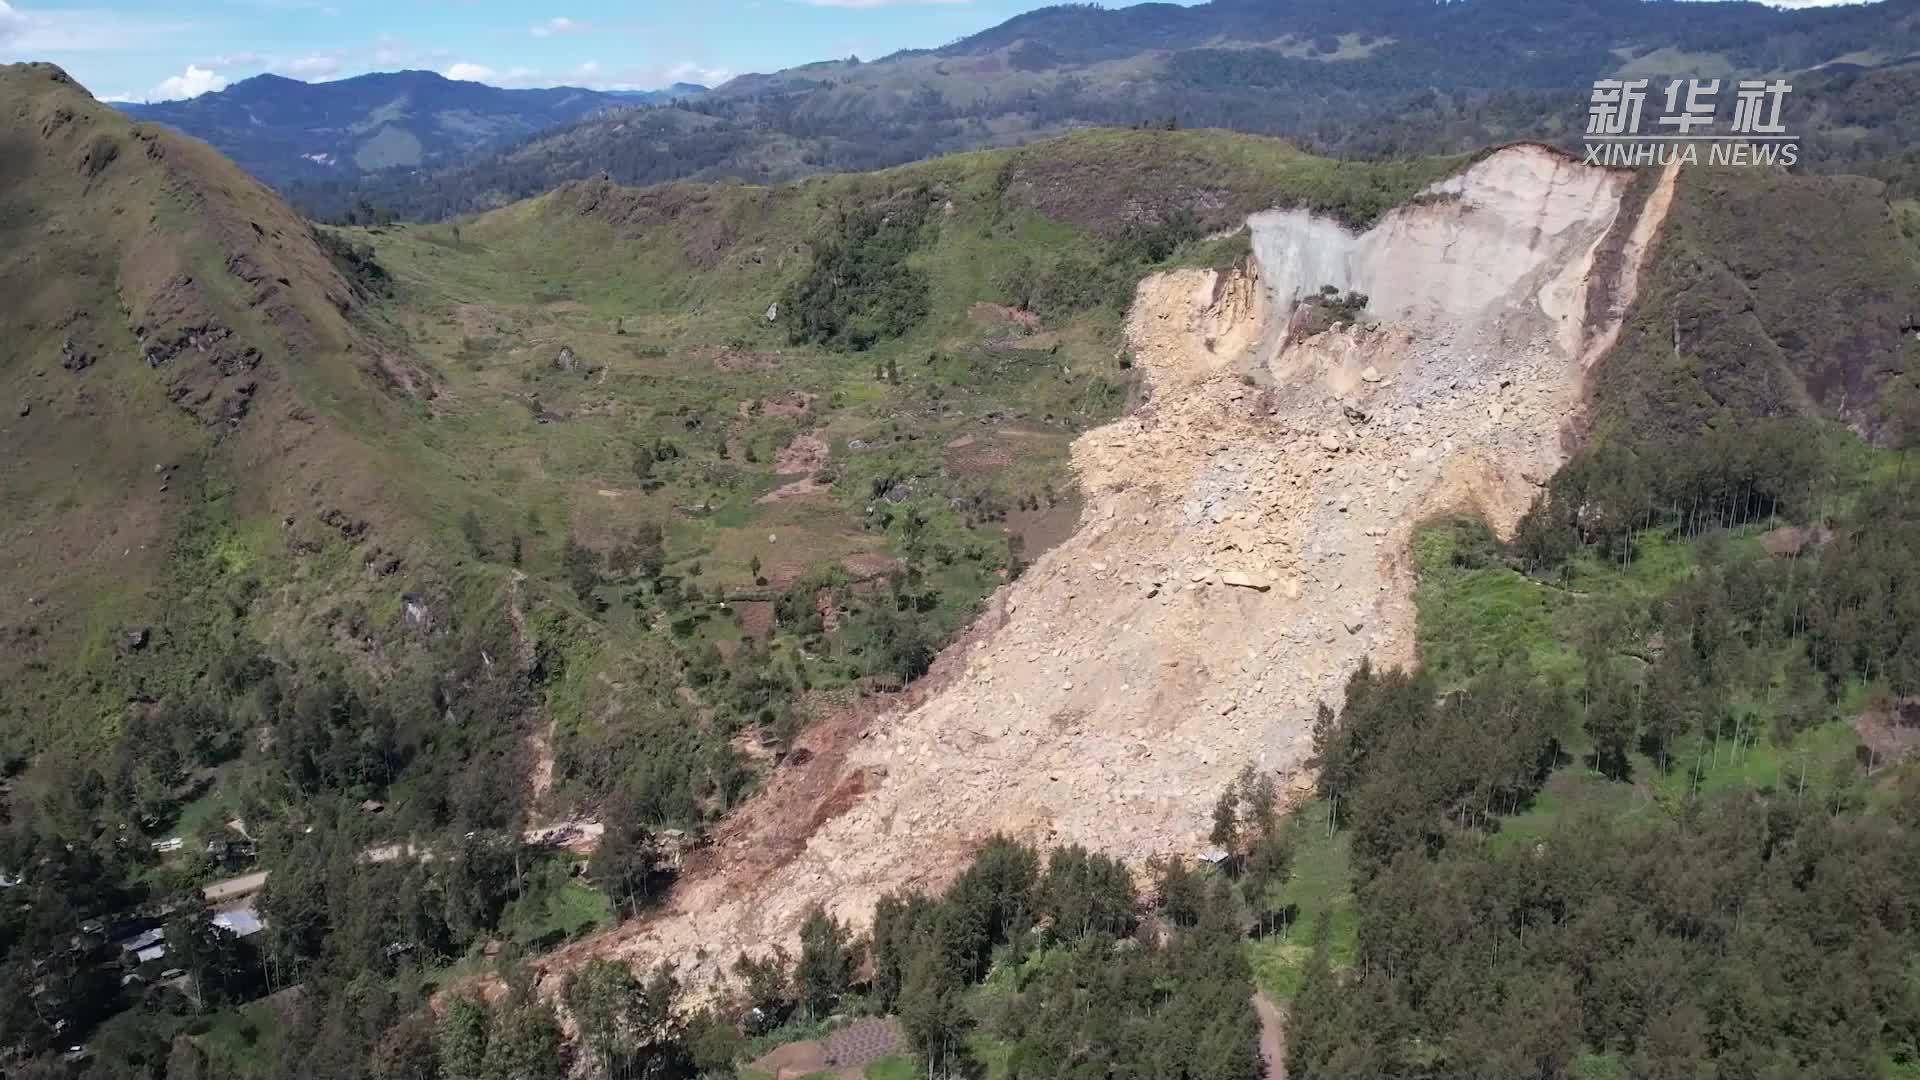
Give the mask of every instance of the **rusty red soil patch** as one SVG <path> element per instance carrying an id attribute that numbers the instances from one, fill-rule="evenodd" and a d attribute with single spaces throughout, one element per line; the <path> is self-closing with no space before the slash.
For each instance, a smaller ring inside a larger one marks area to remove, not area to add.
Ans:
<path id="1" fill-rule="evenodd" d="M 1854 719 L 1854 728 L 1862 743 L 1869 751 L 1874 768 L 1902 760 L 1920 748 L 1920 697 L 1890 699 L 1882 697 L 1872 702 Z"/>
<path id="2" fill-rule="evenodd" d="M 1013 324 L 1032 329 L 1040 326 L 1040 319 L 1035 313 L 1003 305 L 982 301 L 974 304 L 969 308 L 968 315 L 973 321 L 991 326 Z"/>
<path id="3" fill-rule="evenodd" d="M 782 417 L 800 417 L 809 414 L 817 398 L 815 394 L 794 390 L 775 398 L 758 399 L 759 415 Z M 738 402 L 737 409 L 741 417 L 755 416 L 755 400 Z"/>
<path id="4" fill-rule="evenodd" d="M 856 769 L 832 789 L 827 798 L 816 806 L 806 828 L 809 836 L 821 826 L 847 812 L 861 796 L 872 790 L 874 786 L 872 775 L 866 769 Z"/>
<path id="5" fill-rule="evenodd" d="M 798 475 L 811 473 L 825 466 L 829 461 L 830 447 L 825 440 L 813 434 L 802 434 L 796 436 L 784 447 L 775 454 L 775 472 L 780 475 Z"/>
<path id="6" fill-rule="evenodd" d="M 771 1075 L 776 1080 L 790 1080 L 826 1070 L 829 1064 L 825 1044 L 816 1040 L 805 1040 L 782 1045 L 750 1064 L 749 1068 Z"/>
<path id="7" fill-rule="evenodd" d="M 804 575 L 808 567 L 807 563 L 787 561 L 775 561 L 762 566 L 762 576 L 766 578 L 770 588 L 784 590 L 790 587 Z"/>
<path id="8" fill-rule="evenodd" d="M 757 793 L 728 816 L 713 833 L 711 843 L 686 853 L 676 888 L 654 916 L 627 921 L 610 930 L 566 945 L 531 962 L 543 990 L 558 991 L 560 977 L 594 956 L 617 954 L 622 944 L 643 933 L 653 917 L 670 917 L 678 898 L 699 883 L 719 879 L 735 897 L 752 892 L 767 876 L 799 855 L 819 825 L 850 807 L 871 784 L 870 778 L 847 771 L 847 757 L 877 719 L 917 707 L 952 684 L 965 670 L 969 654 L 1007 622 L 1006 589 L 995 591 L 972 626 L 939 653 L 927 675 L 903 691 L 858 695 L 846 691 L 809 693 L 802 702 L 812 718 L 781 765 L 773 770 Z M 972 845 L 964 844 L 933 855 L 935 869 L 927 880 L 941 883 L 963 865 Z M 474 979 L 460 985 L 488 987 L 487 979 Z"/>
<path id="9" fill-rule="evenodd" d="M 903 565 L 898 558 L 880 553 L 861 553 L 846 556 L 841 561 L 844 568 L 858 579 L 869 579 L 883 576 Z"/>
<path id="10" fill-rule="evenodd" d="M 741 631 L 746 635 L 756 639 L 765 640 L 770 634 L 774 621 L 774 604 L 770 601 L 737 601 L 731 604 L 732 609 L 739 614 Z"/>
<path id="11" fill-rule="evenodd" d="M 682 874 L 686 881 L 714 873 L 723 876 L 732 892 L 746 893 L 772 872 L 798 856 L 819 826 L 848 810 L 874 783 L 864 770 L 845 770 L 847 756 L 877 718 L 918 706 L 948 686 L 965 670 L 968 655 L 982 641 L 1006 623 L 1005 589 L 995 593 L 974 625 L 939 653 L 927 675 L 904 690 L 859 696 L 844 692 L 809 695 L 806 703 L 814 718 L 756 796 L 729 816 L 714 832 L 712 844 L 689 855 Z"/>
<path id="12" fill-rule="evenodd" d="M 833 599 L 833 590 L 824 588 L 817 591 L 814 598 L 815 609 L 819 613 L 824 630 L 830 632 L 840 626 L 841 614 Z"/>
<path id="13" fill-rule="evenodd" d="M 815 476 L 809 475 L 783 485 L 755 499 L 756 504 L 769 504 L 816 495 L 831 490 L 831 485 L 820 482 Z"/>
<path id="14" fill-rule="evenodd" d="M 713 357 L 713 363 L 719 370 L 731 372 L 767 370 L 777 366 L 781 361 L 781 353 L 729 348 L 722 348 Z"/>

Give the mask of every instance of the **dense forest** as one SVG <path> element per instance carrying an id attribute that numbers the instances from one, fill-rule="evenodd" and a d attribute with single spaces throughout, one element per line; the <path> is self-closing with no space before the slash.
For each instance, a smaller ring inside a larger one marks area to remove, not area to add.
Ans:
<path id="1" fill-rule="evenodd" d="M 1686 504 L 1652 530 L 1704 536 L 1703 566 L 1648 609 L 1595 626 L 1576 679 L 1559 682 L 1510 657 L 1451 687 L 1433 675 L 1361 670 L 1316 733 L 1321 793 L 1352 838 L 1360 919 L 1358 962 L 1341 977 L 1319 962 L 1297 1001 L 1289 1059 L 1299 1076 L 1564 1076 L 1576 1059 L 1603 1055 L 1636 1076 L 1863 1076 L 1920 1062 L 1920 1006 L 1908 974 L 1920 952 L 1920 913 L 1908 886 L 1920 864 L 1920 777 L 1910 771 L 1868 782 L 1880 762 L 1865 749 L 1818 777 L 1782 769 L 1752 789 L 1710 792 L 1698 788 L 1709 764 L 1738 759 L 1762 743 L 1786 745 L 1827 718 L 1852 687 L 1873 685 L 1903 704 L 1920 684 L 1913 658 L 1920 627 L 1920 568 L 1910 538 L 1920 510 L 1920 481 L 1905 467 L 1871 480 L 1845 513 L 1806 511 L 1832 537 L 1792 557 L 1739 558 L 1723 539 L 1768 493 L 1766 482 L 1723 462 L 1723 495 Z M 1569 814 L 1529 844 L 1501 844 L 1501 824 L 1530 806 L 1553 769 L 1576 758 L 1615 784 L 1633 785 L 1643 772 L 1695 776 L 1685 799 L 1652 815 Z M 1462 560 L 1504 559 L 1550 578 L 1574 558 L 1633 559 L 1636 536 L 1593 530 L 1557 547 L 1536 542 L 1504 553 L 1481 538 L 1456 550 Z M 1535 537 L 1567 528 L 1534 519 Z"/>

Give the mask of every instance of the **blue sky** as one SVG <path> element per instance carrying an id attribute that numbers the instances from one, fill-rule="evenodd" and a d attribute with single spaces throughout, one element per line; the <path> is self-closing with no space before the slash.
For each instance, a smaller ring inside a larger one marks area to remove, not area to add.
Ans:
<path id="1" fill-rule="evenodd" d="M 1039 6 L 1045 0 L 703 0 L 697 3 L 591 1 L 533 6 L 501 0 L 201 0 L 169 3 L 152 0 L 0 0 L 0 62 L 51 59 L 101 97 L 140 99 L 189 96 L 268 70 L 310 81 L 398 68 L 422 68 L 506 86 L 583 85 L 611 88 L 654 88 L 673 81 L 717 82 L 728 76 L 852 54 L 870 58 L 901 48 L 934 46 Z"/>
<path id="2" fill-rule="evenodd" d="M 869 59 L 903 47 L 932 47 L 1044 4 L 1042 0 L 706 0 L 686 2 L 586 0 L 543 6 L 488 0 L 0 0 L 0 61 L 54 60 L 100 97 L 137 100 L 189 97 L 267 70 L 312 81 L 369 72 L 414 67 L 505 86 L 582 85 L 606 88 L 653 88 L 675 81 L 716 83 L 730 76 L 853 54 Z M 1833 0 L 1778 0 L 1786 6 L 1808 6 Z"/>

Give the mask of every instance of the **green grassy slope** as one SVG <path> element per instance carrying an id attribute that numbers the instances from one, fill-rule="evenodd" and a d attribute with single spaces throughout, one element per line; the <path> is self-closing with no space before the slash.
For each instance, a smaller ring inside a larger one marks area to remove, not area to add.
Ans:
<path id="1" fill-rule="evenodd" d="M 421 501 L 442 522 L 465 521 L 478 560 L 558 580 L 569 537 L 605 556 L 656 525 L 663 535 L 664 582 L 609 564 L 582 594 L 583 611 L 597 616 L 576 671 L 597 672 L 554 699 L 561 734 L 559 782 L 601 787 L 586 747 L 617 738 L 625 705 L 606 656 L 663 649 L 699 669 L 716 650 L 729 661 L 705 695 L 723 727 L 767 722 L 784 732 L 795 692 L 901 675 L 884 610 L 897 608 L 929 643 L 963 626 L 980 600 L 1028 558 L 1070 533 L 1076 511 L 1066 454 L 1073 435 L 1120 412 L 1135 384 L 1119 330 L 1133 280 L 1157 266 L 1232 258 L 1235 244 L 1201 238 L 1258 206 L 1307 204 L 1365 221 L 1459 164 L 1451 160 L 1373 167 L 1311 159 L 1277 141 L 1207 132 L 1091 132 L 1014 151 L 971 153 L 873 174 L 821 177 L 777 188 L 684 184 L 639 190 L 588 181 L 457 224 L 339 230 L 393 275 L 393 296 L 378 313 L 437 376 L 441 391 L 420 425 L 361 433 L 430 484 Z M 855 352 L 795 343 L 788 293 L 847 215 L 864 207 L 924 217 L 904 264 L 926 282 L 926 313 L 901 334 Z M 1029 298 L 1043 316 L 1010 308 L 1014 278 L 1037 282 Z M 747 671 L 777 682 L 771 694 L 738 697 Z"/>
<path id="2" fill-rule="evenodd" d="M 203 145 L 159 128 L 130 123 L 44 64 L 0 68 L 7 104 L 0 120 L 8 177 L 0 198 L 1 387 L 8 405 L 0 433 L 0 505 L 11 558 L 0 579 L 7 647 L 0 659 L 0 737 L 9 760 L 54 743 L 97 745 L 114 735 L 129 710 L 189 689 L 223 650 L 290 543 L 309 547 L 317 564 L 344 559 L 340 521 L 357 520 L 401 551 L 410 535 L 383 495 L 382 471 L 364 449 L 340 437 L 320 403 L 333 399 L 391 419 L 409 409 L 367 376 L 405 377 L 404 361 L 373 347 L 348 317 L 363 300 L 297 218 L 272 195 Z"/>

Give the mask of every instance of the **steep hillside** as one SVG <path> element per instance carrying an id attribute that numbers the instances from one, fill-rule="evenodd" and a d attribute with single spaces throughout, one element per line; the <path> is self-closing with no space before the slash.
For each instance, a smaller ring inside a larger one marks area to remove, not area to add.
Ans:
<path id="1" fill-rule="evenodd" d="M 761 182 L 827 169 L 868 169 L 969 147 L 1002 145 L 1084 125 L 1208 126 L 1285 135 L 1334 156 L 1388 157 L 1458 152 L 1525 137 L 1572 148 L 1583 131 L 1592 82 L 1613 75 L 1655 79 L 1693 75 L 1725 79 L 1798 72 L 1790 116 L 1798 132 L 1833 134 L 1812 157 L 1856 169 L 1880 151 L 1835 112 L 1806 105 L 1836 63 L 1854 71 L 1897 62 L 1920 52 L 1920 5 L 1908 0 L 1791 11 L 1752 3 L 1628 0 L 1375 0 L 1350 4 L 1216 2 L 1185 7 L 1157 3 L 1113 9 L 1072 5 L 1039 10 L 941 48 L 818 63 L 767 75 L 742 76 L 687 106 L 600 115 L 481 158 L 416 177 L 388 177 L 351 190 L 341 185 L 300 189 L 295 202 L 317 215 L 338 215 L 359 196 L 412 217 L 436 218 L 480 209 L 604 171 L 623 184 L 731 176 Z M 1722 94 L 1722 116 L 1731 118 L 1731 95 Z"/>
<path id="2" fill-rule="evenodd" d="M 395 276 L 395 299 L 382 309 L 445 380 L 434 439 L 467 448 L 463 479 L 476 487 L 470 538 L 496 562 L 519 550 L 529 573 L 562 570 L 551 544 L 578 541 L 590 563 L 566 554 L 568 582 L 607 630 L 603 646 L 581 643 L 553 717 L 551 785 L 557 798 L 599 800 L 646 776 L 645 816 L 682 825 L 711 820 L 743 793 L 746 763 L 785 748 L 805 718 L 852 693 L 894 687 L 925 672 L 934 647 L 970 622 L 983 598 L 1072 530 L 1078 511 L 1066 464 L 1073 436 L 1125 409 L 1138 380 L 1119 325 L 1135 280 L 1156 265 L 1232 263 L 1245 237 L 1207 238 L 1264 206 L 1301 204 L 1368 221 L 1454 164 L 1338 165 L 1265 140 L 1196 133 L 1092 133 L 1019 151 L 956 156 L 871 176 L 838 176 L 774 188 L 687 184 L 628 190 L 601 180 L 578 183 L 458 225 L 351 230 Z M 689 703 L 659 694 L 682 668 L 698 695 Z M 660 668 L 642 680 L 621 675 L 633 648 Z M 1133 179 L 1093 191 L 1080 181 L 1093 174 Z M 635 736 L 673 730 L 671 753 Z"/>
<path id="3" fill-rule="evenodd" d="M 1144 407 L 1073 442 L 1073 470 L 1088 500 L 1081 529 L 1001 593 L 922 698 L 867 724 L 860 741 L 816 742 L 808 768 L 829 771 L 811 784 L 772 791 L 746 818 L 809 825 L 776 845 L 764 831 L 736 834 L 726 870 L 684 887 L 663 917 L 615 943 L 585 945 L 639 958 L 685 955 L 698 940 L 721 962 L 738 947 L 787 938 L 814 902 L 857 920 L 888 890 L 945 881 L 986 837 L 1001 832 L 1042 844 L 1076 844 L 1132 862 L 1204 851 L 1208 813 L 1218 793 L 1246 763 L 1302 783 L 1316 703 L 1332 699 L 1362 658 L 1404 663 L 1413 659 L 1412 563 L 1405 549 L 1415 522 L 1444 508 L 1473 508 L 1509 529 L 1565 454 L 1561 436 L 1580 395 L 1582 346 L 1607 335 L 1631 298 L 1646 246 L 1619 257 L 1633 232 L 1657 233 L 1675 175 L 1629 202 L 1632 175 L 1592 169 L 1530 145 L 1502 150 L 1359 231 L 1303 209 L 1252 215 L 1252 259 L 1230 270 L 1178 270 L 1148 278 L 1131 304 L 1126 337 L 1148 379 Z M 1303 331 L 1326 287 L 1367 293 L 1363 322 Z M 1585 301 L 1620 290 L 1620 308 Z M 712 963 L 688 971 L 703 980 L 722 974 Z M 1380 254 L 1347 261 L 1342 245 Z"/>
<path id="4" fill-rule="evenodd" d="M 1175 270 L 1144 281 L 1127 318 L 1128 343 L 1146 378 L 1143 408 L 1074 440 L 1073 468 L 1088 501 L 1079 530 L 996 597 L 968 636 L 940 657 L 924 690 L 881 716 L 840 718 L 801 737 L 807 757 L 726 825 L 713 855 L 653 919 L 563 952 L 557 971 L 608 952 L 641 964 L 706 949 L 690 978 L 720 978 L 733 947 L 790 939 L 814 902 L 859 923 L 887 891 L 940 885 L 996 831 L 1048 845 L 1077 844 L 1132 860 L 1204 851 L 1214 797 L 1247 761 L 1304 791 L 1316 704 L 1334 701 L 1363 658 L 1381 666 L 1415 661 L 1415 528 L 1436 514 L 1466 510 L 1511 535 L 1593 421 L 1606 433 L 1627 410 L 1665 410 L 1679 385 L 1721 401 L 1639 444 L 1672 455 L 1718 427 L 1730 433 L 1774 415 L 1841 416 L 1871 430 L 1872 407 L 1915 346 L 1900 319 L 1863 315 L 1844 332 L 1787 333 L 1786 326 L 1913 304 L 1920 294 L 1881 190 L 1869 182 L 1749 173 L 1623 174 L 1585 168 L 1537 146 L 1495 152 L 1407 206 L 1349 224 L 1299 208 L 1251 216 L 1250 260 L 1231 270 Z M 1698 299 L 1700 274 L 1802 293 L 1801 314 Z M 1718 379 L 1766 377 L 1773 354 L 1785 400 L 1726 393 Z M 1656 361 L 1648 330 L 1690 304 L 1678 344 L 1663 338 Z M 1736 360 L 1742 326 L 1757 323 L 1768 351 Z M 1650 381 L 1654 364 L 1696 372 L 1665 387 Z M 1071 176 L 1072 143 L 1039 156 Z M 1822 215 L 1860 218 L 1840 234 Z M 1841 264 L 1859 264 L 1859 281 L 1834 277 Z"/>
<path id="5" fill-rule="evenodd" d="M 985 598 L 1073 531 L 1080 511 L 1068 464 L 1074 436 L 1125 411 L 1140 385 L 1121 320 L 1137 279 L 1161 267 L 1231 265 L 1248 250 L 1240 219 L 1270 205 L 1318 208 L 1362 227 L 1460 163 L 1336 164 L 1271 141 L 1207 133 L 1113 132 L 775 188 L 582 182 L 455 226 L 313 229 L 203 144 L 99 105 L 52 67 L 5 69 L 6 389 L 4 493 L 14 556 L 0 578 L 6 617 L 2 873 L 28 887 L 0 919 L 0 989 L 41 1006 L 8 1021 L 6 1047 L 38 1051 L 105 1021 L 169 1039 L 177 1023 L 139 1010 L 85 950 L 65 956 L 58 998 L 27 961 L 57 953 L 77 920 L 150 920 L 198 892 L 265 918 L 262 955 L 221 992 L 245 1001 L 262 969 L 320 987 L 341 972 L 394 972 L 399 939 L 441 964 L 496 936 L 533 950 L 555 943 L 536 912 L 571 904 L 587 928 L 658 876 L 571 882 L 537 851 L 503 863 L 487 855 L 562 813 L 605 814 L 607 835 L 673 828 L 697 838 L 759 787 L 811 776 L 799 732 L 821 717 L 866 717 L 871 699 L 926 673 L 938 645 L 972 621 Z M 440 845 L 467 854 L 424 866 L 402 856 Z M 1089 188 L 1086 176 L 1132 176 L 1135 183 Z"/>
<path id="6" fill-rule="evenodd" d="M 315 410 L 323 402 L 397 416 L 413 408 L 376 387 L 431 391 L 413 369 L 351 322 L 368 293 L 340 270 L 307 225 L 260 185 L 203 145 L 157 126 L 133 124 L 46 64 L 0 69 L 6 92 L 0 270 L 5 357 L 4 498 L 12 559 L 0 581 L 6 615 L 5 704 L 0 709 L 9 759 L 66 739 L 110 736 L 127 706 L 189 689 L 232 634 L 231 616 L 211 609 L 249 603 L 250 565 L 268 547 L 354 538 L 392 504 L 374 457 Z"/>
<path id="7" fill-rule="evenodd" d="M 0 570 L 2 874 L 0 1031 L 4 1065 L 83 1041 L 111 1068 L 164 1059 L 244 1076 L 334 1075 L 380 1055 L 433 1049 L 418 1011 L 431 983 L 542 954 L 551 990 L 592 959 L 667 960 L 711 986 L 739 953 L 791 942 L 814 901 L 862 923 L 882 893 L 952 879 L 996 829 L 1114 854 L 1098 873 L 1212 844 L 1209 806 L 1244 765 L 1304 797 L 1315 724 L 1363 663 L 1423 660 L 1449 690 L 1516 652 L 1566 678 L 1579 644 L 1526 638 L 1552 604 L 1609 609 L 1621 649 L 1683 657 L 1639 634 L 1647 597 L 1626 588 L 1602 601 L 1534 579 L 1434 607 L 1435 569 L 1479 573 L 1489 557 L 1589 576 L 1657 519 L 1762 520 L 1816 486 L 1800 451 L 1847 438 L 1832 417 L 1883 443 L 1912 441 L 1917 299 L 1910 214 L 1879 182 L 1752 172 L 1625 173 L 1592 169 L 1536 143 L 1447 158 L 1337 163 L 1271 138 L 1192 130 L 1098 131 L 780 186 L 686 182 L 634 189 L 594 176 L 453 224 L 313 228 L 202 143 L 102 107 L 50 66 L 0 68 L 1 503 L 11 560 Z M 200 933 L 208 900 L 260 916 L 258 944 L 197 956 L 188 991 L 159 959 L 122 984 L 121 929 Z M 1811 612 L 1834 684 L 1878 663 L 1858 642 L 1901 621 Z M 1438 555 L 1425 519 L 1471 509 L 1517 544 L 1461 528 Z M 498 1012 L 562 1051 L 517 980 Z M 283 1023 L 239 1022 L 257 996 L 298 981 Z M 730 1019 L 708 1027 L 726 1067 L 740 1048 Z M 1237 1008 L 1217 1042 L 1246 1057 L 1247 1031 Z M 1213 964 L 1228 1001 L 1244 1001 L 1241 973 Z M 1832 583 L 1862 613 L 1873 584 Z M 569 835 L 594 861 L 543 849 Z"/>
<path id="8" fill-rule="evenodd" d="M 202 139 L 269 184 L 342 179 L 390 168 L 439 167 L 488 147 L 507 143 L 607 108 L 665 101 L 669 94 L 608 94 L 579 88 L 507 89 L 448 79 L 430 71 L 400 71 L 313 83 L 268 74 L 246 79 L 222 90 L 182 101 L 119 106 L 134 118 L 166 124 Z M 701 88 L 681 88 L 672 96 L 684 96 Z"/>

